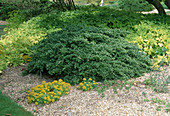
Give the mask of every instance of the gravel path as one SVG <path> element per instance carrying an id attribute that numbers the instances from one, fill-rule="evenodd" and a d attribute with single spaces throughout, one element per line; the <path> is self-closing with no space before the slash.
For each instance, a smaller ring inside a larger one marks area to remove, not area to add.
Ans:
<path id="1" fill-rule="evenodd" d="M 2 93 L 9 96 L 17 103 L 22 106 L 28 111 L 30 111 L 36 115 L 41 116 L 166 116 L 170 115 L 170 113 L 164 112 L 165 104 L 161 111 L 156 111 L 158 104 L 153 104 L 150 102 L 144 102 L 145 97 L 142 94 L 142 92 L 145 92 L 148 99 L 155 98 L 161 99 L 166 101 L 166 103 L 170 103 L 170 87 L 168 93 L 159 93 L 154 92 L 151 88 L 147 88 L 141 83 L 144 79 L 149 78 L 149 74 L 145 74 L 145 76 L 139 77 L 134 80 L 139 82 L 131 88 L 129 92 L 126 92 L 122 90 L 118 90 L 118 94 L 114 94 L 112 88 L 109 89 L 104 92 L 105 96 L 103 98 L 99 95 L 97 91 L 88 91 L 84 92 L 80 90 L 77 90 L 75 86 L 72 86 L 70 91 L 68 95 L 62 96 L 59 100 L 49 104 L 50 105 L 45 105 L 37 106 L 33 104 L 27 104 L 26 95 L 27 97 L 26 91 L 31 88 L 39 84 L 44 80 L 51 83 L 54 79 L 47 76 L 40 77 L 36 75 L 28 75 L 24 77 L 21 76 L 21 70 L 26 66 L 15 67 L 9 68 L 3 72 L 3 73 L 0 77 L 0 88 L 3 89 Z M 170 67 L 168 67 L 168 72 L 170 75 Z"/>

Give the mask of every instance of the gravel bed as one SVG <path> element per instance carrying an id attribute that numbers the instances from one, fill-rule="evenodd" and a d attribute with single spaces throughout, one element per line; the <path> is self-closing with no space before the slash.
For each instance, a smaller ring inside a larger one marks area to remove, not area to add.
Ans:
<path id="1" fill-rule="evenodd" d="M 157 111 L 156 108 L 159 104 L 153 104 L 149 101 L 148 103 L 144 101 L 145 97 L 141 94 L 143 92 L 147 93 L 146 96 L 149 100 L 152 98 L 156 98 L 167 101 L 165 103 L 170 103 L 170 92 L 165 93 L 158 93 L 154 92 L 151 88 L 147 88 L 141 83 L 144 79 L 149 78 L 149 74 L 145 74 L 144 76 L 134 79 L 132 79 L 139 82 L 135 85 L 127 92 L 123 90 L 118 90 L 118 94 L 114 94 L 112 87 L 104 92 L 105 98 L 100 96 L 97 91 L 88 91 L 84 92 L 76 89 L 76 86 L 72 86 L 70 91 L 68 95 L 63 96 L 57 101 L 48 105 L 43 105 L 37 106 L 33 104 L 27 104 L 26 96 L 27 96 L 26 91 L 31 88 L 39 84 L 43 81 L 51 82 L 55 79 L 48 76 L 44 76 L 41 78 L 37 75 L 28 75 L 24 77 L 21 74 L 21 70 L 25 68 L 25 66 L 21 66 L 17 67 L 12 67 L 5 70 L 0 77 L 0 88 L 3 94 L 10 96 L 15 102 L 24 107 L 27 111 L 31 111 L 34 114 L 38 116 L 166 116 L 170 115 L 170 113 L 164 112 L 165 104 L 161 110 L 162 111 Z M 168 67 L 168 72 L 170 75 L 170 67 Z"/>

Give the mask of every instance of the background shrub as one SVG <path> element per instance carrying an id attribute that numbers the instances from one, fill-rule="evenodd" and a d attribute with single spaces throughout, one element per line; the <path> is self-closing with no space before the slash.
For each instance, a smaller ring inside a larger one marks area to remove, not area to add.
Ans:
<path id="1" fill-rule="evenodd" d="M 148 11 L 153 10 L 153 8 L 151 4 L 150 4 L 145 0 L 114 0 L 114 5 L 115 3 L 114 7 L 116 7 L 120 9 L 131 11 Z"/>
<path id="2" fill-rule="evenodd" d="M 3 2 L 1 7 L 0 5 L 0 14 L 1 20 L 4 20 L 9 18 L 8 13 L 14 10 L 18 10 L 19 8 L 13 4 L 7 3 L 9 4 L 4 3 Z"/>
<path id="3" fill-rule="evenodd" d="M 1 10 L 0 8 L 1 18 L 4 20 L 10 18 L 14 19 L 12 14 L 17 11 L 17 12 L 21 14 L 19 17 L 22 16 L 20 17 L 24 16 L 25 18 L 24 22 L 25 21 L 26 21 L 32 18 L 33 17 L 37 16 L 44 13 L 48 13 L 53 10 L 58 8 L 54 3 L 49 1 L 50 0 L 3 0 L 1 1 L 2 5 L 3 6 L 0 6 Z M 12 23 L 15 23 L 15 19 L 14 22 Z M 15 18 L 16 20 L 16 17 Z"/>
<path id="4" fill-rule="evenodd" d="M 123 39 L 127 32 L 125 31 L 121 31 L 118 29 L 110 30 L 112 29 L 95 28 L 97 27 L 71 26 L 73 27 L 68 27 L 62 30 L 48 35 L 45 39 L 40 42 L 34 47 L 33 47 L 36 52 L 31 55 L 31 61 L 28 65 L 26 70 L 22 73 L 32 73 L 47 72 L 48 74 L 57 76 L 58 78 L 62 78 L 63 80 L 72 84 L 76 84 L 83 80 L 81 78 L 87 78 L 91 77 L 93 79 L 97 81 L 102 81 L 106 79 L 112 80 L 113 79 L 127 79 L 131 77 L 135 77 L 139 76 L 144 72 L 148 71 L 150 68 L 150 59 L 143 53 L 138 51 L 138 46 L 128 42 Z"/>

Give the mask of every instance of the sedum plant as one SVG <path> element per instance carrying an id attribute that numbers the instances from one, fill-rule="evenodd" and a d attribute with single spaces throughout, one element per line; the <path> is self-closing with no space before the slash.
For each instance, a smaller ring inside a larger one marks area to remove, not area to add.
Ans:
<path id="1" fill-rule="evenodd" d="M 95 87 L 99 84 L 94 81 L 96 80 L 92 80 L 90 77 L 88 80 L 85 78 L 82 79 L 84 80 L 80 83 L 78 84 L 80 85 L 75 87 L 78 89 L 80 89 L 84 91 L 91 90 L 95 88 Z"/>
<path id="2" fill-rule="evenodd" d="M 28 102 L 28 103 L 32 103 L 32 102 L 36 104 L 34 105 L 45 104 L 43 103 L 48 104 L 51 102 L 53 102 L 59 99 L 60 97 L 69 93 L 68 91 L 71 89 L 71 85 L 69 83 L 65 83 L 62 79 L 57 80 L 59 81 L 55 80 L 51 83 L 49 82 L 43 81 L 41 85 L 37 85 L 37 86 L 32 88 L 27 92 L 28 94 L 27 98 Z"/>
<path id="3" fill-rule="evenodd" d="M 153 63 L 154 63 L 153 67 L 154 69 L 158 69 L 160 64 L 163 65 L 168 65 L 170 60 L 169 53 L 170 55 L 170 31 L 163 26 L 158 27 L 154 25 L 155 24 L 148 21 L 145 21 L 139 25 L 135 26 L 135 29 L 138 31 L 134 34 L 135 36 L 130 38 L 136 38 L 136 40 L 132 42 L 134 42 L 138 44 L 140 49 L 148 55 L 149 55 L 149 57 L 153 59 Z"/>

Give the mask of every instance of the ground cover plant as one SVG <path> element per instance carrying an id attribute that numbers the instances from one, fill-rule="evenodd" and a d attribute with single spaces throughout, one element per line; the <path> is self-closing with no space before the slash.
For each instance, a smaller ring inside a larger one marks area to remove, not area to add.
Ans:
<path id="1" fill-rule="evenodd" d="M 70 89 L 71 85 L 68 83 L 63 82 L 63 80 L 61 79 L 57 80 L 59 81 L 55 80 L 51 83 L 50 82 L 46 83 L 46 81 L 43 81 L 41 85 L 37 85 L 37 86 L 32 88 L 27 92 L 28 94 L 27 98 L 28 102 L 28 103 L 32 103 L 32 102 L 36 104 L 34 105 L 45 104 L 49 104 L 50 102 L 54 102 L 60 98 L 60 97 L 64 95 L 69 94 L 69 92 L 68 92 Z"/>
<path id="2" fill-rule="evenodd" d="M 33 51 L 36 51 L 31 56 L 31 61 L 28 65 L 26 69 L 23 73 L 27 74 L 28 73 L 34 73 L 45 72 L 51 75 L 54 75 L 62 79 L 66 82 L 73 84 L 79 83 L 83 78 L 90 77 L 95 80 L 98 81 L 118 79 L 128 79 L 132 77 L 137 77 L 150 70 L 151 60 L 142 52 L 138 51 L 139 47 L 134 44 L 127 41 L 123 39 L 127 32 L 126 31 L 122 31 L 118 29 L 106 29 L 94 27 L 74 26 L 69 26 L 62 30 L 50 34 L 43 40 L 33 47 Z"/>
<path id="3" fill-rule="evenodd" d="M 27 58 L 29 59 L 29 57 L 25 57 L 26 56 L 30 53 L 33 51 L 31 51 L 27 48 L 40 40 L 40 37 L 45 34 L 44 33 L 42 30 L 43 29 L 36 29 L 33 24 L 32 27 L 28 25 L 24 25 L 24 27 L 16 29 L 12 29 L 12 31 L 8 31 L 7 35 L 1 37 L 0 42 L 0 70 L 4 69 L 9 66 L 17 66 L 21 64 L 22 63 L 27 62 Z M 28 37 L 27 35 L 28 33 Z"/>
<path id="4" fill-rule="evenodd" d="M 141 93 L 143 94 L 145 98 L 144 101 L 147 102 L 151 102 L 153 104 L 158 104 L 158 106 L 156 108 L 157 111 L 161 111 L 164 106 L 164 108 L 165 112 L 170 112 L 170 103 L 166 103 L 165 101 L 158 98 L 152 98 L 149 100 L 146 96 L 147 93 L 143 92 Z"/>
<path id="5" fill-rule="evenodd" d="M 2 94 L 0 90 L 0 99 L 1 97 L 0 102 L 0 115 L 3 116 L 11 115 L 14 116 L 24 116 L 22 115 L 29 116 L 34 116 L 32 113 L 27 111 L 22 107 L 17 104 L 9 98 L 9 97 Z"/>
<path id="6" fill-rule="evenodd" d="M 94 81 L 96 80 L 92 80 L 90 77 L 89 79 L 83 78 L 83 80 L 80 84 L 79 82 L 79 85 L 75 87 L 78 89 L 80 89 L 84 91 L 91 90 L 95 88 L 95 87 L 99 84 Z"/>
<path id="7" fill-rule="evenodd" d="M 170 112 L 170 103 L 167 103 L 166 106 L 165 112 L 166 110 L 166 112 Z"/>
<path id="8" fill-rule="evenodd" d="M 131 87 L 137 83 L 133 81 L 129 82 L 128 82 L 125 80 L 121 81 L 123 80 L 104 80 L 103 82 L 97 85 L 96 84 L 95 91 L 97 91 L 100 96 L 101 94 L 101 97 L 105 97 L 105 96 L 104 92 L 109 89 L 110 89 L 111 86 L 112 88 L 112 89 L 114 93 L 114 94 L 118 94 L 119 93 L 117 92 L 122 90 L 126 93 L 128 93 Z"/>
<path id="9" fill-rule="evenodd" d="M 104 92 L 112 87 L 112 89 L 114 93 L 114 94 L 118 94 L 119 93 L 117 92 L 122 90 L 126 93 L 128 93 L 130 89 L 133 85 L 137 85 L 135 84 L 138 83 L 133 80 L 129 82 L 128 82 L 125 80 L 121 81 L 123 80 L 104 80 L 101 84 L 101 82 L 99 83 L 94 80 L 91 79 L 93 78 L 85 79 L 87 78 L 83 78 L 83 81 L 79 83 L 80 84 L 75 87 L 79 90 L 87 91 L 92 90 L 99 92 L 98 93 L 98 95 L 102 96 L 100 97 L 105 97 L 105 96 Z"/>
<path id="10" fill-rule="evenodd" d="M 145 88 L 151 87 L 154 91 L 160 93 L 158 92 L 167 93 L 169 91 L 168 88 L 170 81 L 170 76 L 166 68 L 162 68 L 162 69 L 159 68 L 158 70 L 154 70 L 154 71 L 150 73 L 149 79 L 145 79 L 143 82 L 143 83 L 145 86 Z"/>
<path id="11" fill-rule="evenodd" d="M 141 49 L 141 51 L 144 51 L 150 58 L 154 59 L 154 67 L 159 68 L 160 65 L 168 65 L 170 60 L 170 57 L 168 56 L 170 52 L 170 47 L 169 49 L 170 43 L 170 38 L 169 31 L 167 26 L 161 26 L 160 24 L 159 28 L 152 23 L 150 22 L 144 22 L 136 26 L 134 26 L 134 30 L 135 29 L 137 33 L 134 33 L 130 35 L 129 34 L 127 38 L 132 39 L 136 39 L 131 41 L 135 42 L 133 43 L 138 43 L 138 44 Z"/>

